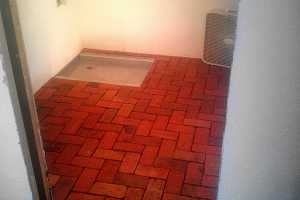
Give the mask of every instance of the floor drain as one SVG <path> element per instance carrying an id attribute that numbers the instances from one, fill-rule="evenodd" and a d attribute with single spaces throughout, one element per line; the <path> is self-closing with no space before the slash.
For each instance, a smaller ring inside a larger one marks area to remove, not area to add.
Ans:
<path id="1" fill-rule="evenodd" d="M 91 70 L 94 68 L 91 66 L 87 66 L 86 69 Z"/>

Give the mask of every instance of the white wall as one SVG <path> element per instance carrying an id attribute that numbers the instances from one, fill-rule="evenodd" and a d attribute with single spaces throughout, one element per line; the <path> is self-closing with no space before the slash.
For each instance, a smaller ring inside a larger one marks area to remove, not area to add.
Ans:
<path id="1" fill-rule="evenodd" d="M 20 144 L 20 139 L 16 122 L 16 119 L 11 98 L 8 87 L 8 80 L 6 72 L 7 72 L 9 65 L 9 61 L 5 41 L 2 23 L 0 15 L 0 97 L 1 101 L 0 106 L 0 138 L 0 158 L 1 162 L 0 173 L 0 199 L 3 200 L 28 200 L 32 199 L 32 193 L 29 182 L 25 164 L 22 151 Z"/>
<path id="2" fill-rule="evenodd" d="M 77 11 L 81 32 L 83 47 L 89 48 L 111 50 L 146 53 L 160 54 L 191 57 L 202 57 L 206 13 L 212 9 L 231 9 L 236 7 L 238 0 L 121 0 L 74 0 L 78 3 Z"/>
<path id="3" fill-rule="evenodd" d="M 240 5 L 240 13 L 238 27 L 238 36 L 234 63 L 232 70 L 227 119 L 227 125 L 225 133 L 221 179 L 219 191 L 219 200 L 300 200 L 300 66 L 300 0 L 243 0 Z"/>
<path id="4" fill-rule="evenodd" d="M 26 50 L 31 78 L 34 91 L 38 89 L 77 55 L 82 50 L 80 35 L 78 29 L 74 11 L 72 1 L 70 0 L 66 6 L 56 7 L 56 0 L 44 0 L 40 1 L 34 0 L 17 0 L 17 3 L 20 14 L 20 19 Z"/>

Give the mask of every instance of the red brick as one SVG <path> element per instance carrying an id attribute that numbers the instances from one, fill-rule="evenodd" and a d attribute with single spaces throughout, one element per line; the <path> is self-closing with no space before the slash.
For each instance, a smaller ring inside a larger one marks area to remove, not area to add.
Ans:
<path id="1" fill-rule="evenodd" d="M 61 143 L 65 143 L 69 144 L 80 145 L 84 143 L 85 141 L 86 140 L 82 137 L 70 135 L 62 135 L 62 134 L 58 136 L 56 140 L 56 142 Z"/>
<path id="2" fill-rule="evenodd" d="M 147 184 L 148 186 L 149 178 L 144 176 L 140 176 L 132 174 L 118 173 L 115 177 L 115 181 L 113 181 L 117 184 L 124 185 L 129 187 L 142 188 L 146 188 Z"/>
<path id="3" fill-rule="evenodd" d="M 109 183 L 113 183 L 113 182 L 118 171 L 120 166 L 120 162 L 118 161 L 116 161 L 106 160 L 97 178 L 98 181 L 103 182 Z"/>
<path id="4" fill-rule="evenodd" d="M 163 141 L 160 148 L 159 155 L 161 157 L 172 157 L 176 147 L 176 141 L 168 140 L 163 140 Z"/>
<path id="5" fill-rule="evenodd" d="M 224 130 L 225 126 L 224 122 L 213 122 L 212 125 L 211 132 L 211 136 L 214 137 L 220 137 L 220 139 L 223 135 Z"/>
<path id="6" fill-rule="evenodd" d="M 97 107 L 98 106 L 106 108 L 113 108 L 117 109 L 121 108 L 122 104 L 123 103 L 117 102 L 105 101 L 101 100 L 97 103 Z"/>
<path id="7" fill-rule="evenodd" d="M 151 179 L 145 192 L 143 200 L 160 200 L 163 194 L 163 191 L 165 186 L 165 182 L 161 180 Z"/>
<path id="8" fill-rule="evenodd" d="M 69 118 L 61 117 L 55 117 L 49 116 L 47 117 L 43 120 L 43 123 L 48 124 L 60 125 L 64 125 L 69 121 L 71 120 Z"/>
<path id="9" fill-rule="evenodd" d="M 144 146 L 140 144 L 136 144 L 125 142 L 116 142 L 114 146 L 114 150 L 124 151 L 133 152 L 139 153 L 143 152 L 144 148 Z"/>
<path id="10" fill-rule="evenodd" d="M 125 199 L 126 200 L 142 200 L 144 192 L 144 190 L 143 189 L 133 188 L 128 188 L 127 193 Z"/>
<path id="11" fill-rule="evenodd" d="M 101 116 L 101 114 L 90 114 L 85 120 L 82 125 L 83 128 L 94 128 L 96 125 L 98 121 Z"/>
<path id="12" fill-rule="evenodd" d="M 155 162 L 154 165 L 156 167 L 164 168 L 168 169 L 173 170 L 184 172 L 185 172 L 187 164 L 187 161 L 180 160 L 169 158 L 164 158 L 158 157 Z"/>
<path id="13" fill-rule="evenodd" d="M 137 119 L 126 118 L 124 117 L 118 116 L 114 118 L 113 123 L 124 125 L 134 126 L 138 126 L 139 125 L 141 120 Z"/>
<path id="14" fill-rule="evenodd" d="M 144 149 L 144 150 L 140 160 L 140 163 L 143 165 L 152 165 L 154 162 L 157 156 L 158 151 L 159 149 L 158 147 L 148 146 Z"/>
<path id="15" fill-rule="evenodd" d="M 168 108 L 160 107 L 148 107 L 146 110 L 146 112 L 151 114 L 160 115 L 170 116 L 172 113 L 172 109 L 174 108 L 166 107 Z"/>
<path id="16" fill-rule="evenodd" d="M 84 121 L 83 119 L 79 119 L 75 118 L 73 119 L 67 123 L 65 127 L 62 132 L 65 134 L 69 134 L 73 135 L 76 134 L 76 133 L 79 129 Z"/>
<path id="17" fill-rule="evenodd" d="M 131 142 L 137 144 L 149 146 L 159 146 L 161 143 L 161 138 L 146 136 L 141 136 L 137 135 L 132 138 Z"/>
<path id="18" fill-rule="evenodd" d="M 49 170 L 49 173 L 65 176 L 72 177 L 78 177 L 81 173 L 83 168 L 74 166 L 62 164 L 53 164 L 48 166 Z"/>
<path id="19" fill-rule="evenodd" d="M 168 124 L 167 129 L 169 131 L 171 131 L 181 133 L 194 133 L 195 129 L 195 128 L 191 126 L 187 126 L 174 124 Z"/>
<path id="20" fill-rule="evenodd" d="M 202 145 L 206 145 L 208 144 L 208 140 L 210 132 L 210 130 L 206 128 L 197 128 L 195 134 L 194 143 L 197 144 Z"/>
<path id="21" fill-rule="evenodd" d="M 220 160 L 220 156 L 212 155 L 207 154 L 206 156 L 205 165 L 205 175 L 208 175 L 219 176 Z"/>
<path id="22" fill-rule="evenodd" d="M 70 194 L 67 200 L 104 200 L 104 197 L 93 195 L 82 193 L 73 192 L 71 193 Z"/>
<path id="23" fill-rule="evenodd" d="M 118 111 L 115 109 L 107 109 L 103 114 L 100 120 L 98 120 L 105 123 L 109 123 L 112 122 L 112 121 L 117 113 Z"/>
<path id="24" fill-rule="evenodd" d="M 211 114 L 199 113 L 197 116 L 198 119 L 209 121 L 214 121 L 223 122 L 225 121 L 225 117 L 223 116 Z"/>
<path id="25" fill-rule="evenodd" d="M 104 132 L 102 131 L 90 129 L 81 128 L 78 132 L 78 136 L 79 136 L 87 138 L 91 138 L 100 139 L 104 136 Z"/>
<path id="26" fill-rule="evenodd" d="M 185 112 L 183 111 L 174 111 L 171 117 L 169 122 L 175 124 L 183 124 L 185 116 Z"/>
<path id="27" fill-rule="evenodd" d="M 145 120 L 154 121 L 156 117 L 155 115 L 142 112 L 133 112 L 130 114 L 130 118 L 141 120 Z"/>
<path id="28" fill-rule="evenodd" d="M 96 149 L 99 143 L 98 139 L 90 139 L 88 138 L 83 145 L 80 150 L 78 154 L 78 155 L 82 156 L 86 156 L 88 157 L 92 155 Z"/>
<path id="29" fill-rule="evenodd" d="M 120 125 L 108 123 L 97 123 L 95 127 L 95 129 L 106 131 L 116 132 L 120 132 L 122 130 L 122 126 Z"/>
<path id="30" fill-rule="evenodd" d="M 61 177 L 57 183 L 53 190 L 53 198 L 56 200 L 62 200 L 66 199 L 74 184 L 76 180 L 76 178 L 70 177 Z"/>
<path id="31" fill-rule="evenodd" d="M 109 196 L 117 198 L 124 198 L 126 194 L 127 188 L 125 186 L 113 184 L 104 183 L 96 182 L 92 187 L 90 191 L 90 193 L 101 195 Z"/>
<path id="32" fill-rule="evenodd" d="M 218 185 L 218 177 L 214 176 L 204 175 L 202 181 L 202 185 L 208 187 L 217 187 Z"/>
<path id="33" fill-rule="evenodd" d="M 195 163 L 192 162 L 188 164 L 185 180 L 185 183 L 196 185 L 201 185 L 201 182 L 203 174 L 203 164 Z"/>
<path id="34" fill-rule="evenodd" d="M 102 166 L 104 161 L 103 160 L 103 159 L 94 158 L 82 157 L 76 156 L 78 157 L 75 157 L 72 161 L 72 165 L 83 167 L 87 167 L 91 168 L 100 169 Z"/>
<path id="35" fill-rule="evenodd" d="M 165 130 L 167 126 L 167 125 L 169 122 L 169 117 L 167 116 L 157 116 L 157 117 L 153 125 L 153 129 L 156 130 Z"/>
<path id="36" fill-rule="evenodd" d="M 80 146 L 76 145 L 67 145 L 64 149 L 60 154 L 56 160 L 57 163 L 66 164 L 72 163 L 71 162 L 72 160 L 75 155 L 79 152 L 80 148 Z"/>
<path id="37" fill-rule="evenodd" d="M 189 185 L 185 184 L 183 187 L 183 189 L 182 194 L 185 195 L 197 198 L 202 198 L 212 200 L 214 200 L 216 196 L 216 190 L 214 189 L 198 186 Z"/>
<path id="38" fill-rule="evenodd" d="M 181 192 L 181 188 L 183 184 L 184 177 L 184 173 L 179 171 L 172 170 L 169 174 L 166 185 L 165 192 L 170 193 L 176 194 L 180 194 Z"/>
<path id="39" fill-rule="evenodd" d="M 117 115 L 120 116 L 124 117 L 128 117 L 132 111 L 134 107 L 134 105 L 130 104 L 124 104 L 120 109 Z"/>
<path id="40" fill-rule="evenodd" d="M 54 94 L 56 90 L 51 88 L 43 88 L 38 92 L 37 97 L 37 99 L 49 99 Z"/>
<path id="41" fill-rule="evenodd" d="M 204 145 L 194 144 L 192 147 L 192 151 L 197 152 L 205 153 L 215 155 L 221 155 L 221 151 L 222 151 L 221 147 L 213 146 Z"/>
<path id="42" fill-rule="evenodd" d="M 113 100 L 113 99 L 116 95 L 118 92 L 117 90 L 110 90 L 106 91 L 104 95 L 101 99 L 107 101 Z"/>
<path id="43" fill-rule="evenodd" d="M 73 189 L 74 191 L 83 192 L 88 192 L 91 187 L 96 179 L 97 175 L 98 175 L 99 171 L 94 169 L 90 169 L 86 168 L 87 169 L 84 169 L 82 173 L 76 183 Z"/>
<path id="44" fill-rule="evenodd" d="M 159 130 L 152 130 L 150 135 L 153 136 L 165 139 L 173 140 L 177 140 L 178 136 L 178 133 L 176 132 L 167 131 Z"/>
<path id="45" fill-rule="evenodd" d="M 195 199 L 185 196 L 178 195 L 174 194 L 164 193 L 163 199 L 161 200 L 195 200 Z"/>
<path id="46" fill-rule="evenodd" d="M 50 188 L 54 187 L 57 183 L 60 177 L 61 176 L 50 174 L 47 175 L 48 181 L 48 185 Z"/>
<path id="47" fill-rule="evenodd" d="M 123 173 L 133 173 L 135 170 L 139 161 L 140 155 L 141 154 L 135 153 L 126 153 L 126 154 L 121 164 L 119 171 Z"/>
<path id="48" fill-rule="evenodd" d="M 63 126 L 51 125 L 47 125 L 49 126 L 41 126 L 41 132 L 43 140 L 48 141 L 54 141 L 61 132 L 63 128 Z"/>
<path id="49" fill-rule="evenodd" d="M 78 109 L 79 111 L 84 112 L 95 114 L 103 114 L 105 111 L 105 109 L 100 107 L 94 106 L 80 106 Z"/>
<path id="50" fill-rule="evenodd" d="M 192 133 L 180 133 L 179 135 L 179 139 L 177 144 L 177 148 L 181 150 L 190 151 L 191 151 L 192 143 L 193 145 L 194 134 Z"/>
<path id="51" fill-rule="evenodd" d="M 121 161 L 122 160 L 124 156 L 124 152 L 110 150 L 106 150 L 104 149 L 98 148 L 94 154 L 93 156 L 96 157 L 100 158 L 113 160 L 117 160 Z"/>
<path id="52" fill-rule="evenodd" d="M 106 132 L 99 145 L 99 148 L 106 149 L 112 149 L 112 148 L 116 141 L 119 135 L 118 133 L 112 132 Z"/>
<path id="53" fill-rule="evenodd" d="M 162 168 L 158 168 L 150 166 L 138 165 L 136 170 L 135 173 L 137 175 L 152 177 L 153 178 L 157 178 L 166 179 L 168 175 L 169 170 L 167 169 Z"/>
<path id="54" fill-rule="evenodd" d="M 203 163 L 205 158 L 203 153 L 198 153 L 186 151 L 179 150 L 175 150 L 173 157 L 173 158 L 181 160 L 191 161 L 194 162 L 198 162 Z"/>
<path id="55" fill-rule="evenodd" d="M 201 127 L 205 128 L 209 128 L 211 127 L 211 123 L 210 121 L 195 119 L 184 119 L 184 125 L 190 126 Z"/>
<path id="56" fill-rule="evenodd" d="M 147 120 L 143 120 L 143 122 L 142 120 L 138 127 L 136 133 L 138 135 L 148 136 L 150 133 L 152 126 L 152 122 Z"/>

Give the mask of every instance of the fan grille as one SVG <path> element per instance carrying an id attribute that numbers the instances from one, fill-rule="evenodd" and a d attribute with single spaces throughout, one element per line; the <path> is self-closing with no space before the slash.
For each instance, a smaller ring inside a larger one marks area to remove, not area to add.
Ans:
<path id="1" fill-rule="evenodd" d="M 227 67 L 231 66 L 233 59 L 233 55 L 235 36 L 236 25 L 237 17 L 233 15 L 227 15 L 216 13 L 210 13 L 207 15 L 206 30 L 205 42 L 204 55 L 204 61 L 205 61 L 211 64 L 222 66 L 227 66 Z"/>

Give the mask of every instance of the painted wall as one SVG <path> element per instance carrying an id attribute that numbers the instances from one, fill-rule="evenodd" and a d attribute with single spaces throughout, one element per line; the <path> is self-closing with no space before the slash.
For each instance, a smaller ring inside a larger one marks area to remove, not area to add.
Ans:
<path id="1" fill-rule="evenodd" d="M 112 50 L 170 55 L 192 57 L 201 57 L 203 49 L 203 45 L 205 26 L 205 19 L 206 13 L 213 9 L 231 9 L 237 6 L 237 0 L 143 0 L 74 0 L 77 4 L 77 14 L 80 25 L 81 34 L 84 47 L 88 48 Z"/>
<path id="2" fill-rule="evenodd" d="M 275 200 L 298 200 L 300 196 L 300 89 L 300 38 L 300 1 L 294 0 L 242 0 L 240 6 L 240 12 L 238 30 L 238 36 L 234 64 L 232 70 L 227 120 L 227 125 L 225 133 L 221 179 L 219 191 L 219 200 Z"/>
<path id="3" fill-rule="evenodd" d="M 82 49 L 80 36 L 74 15 L 74 11 L 72 1 L 68 1 L 68 5 L 57 7 L 56 4 L 56 0 L 45 0 L 41 1 L 31 0 L 17 0 L 17 2 L 20 14 L 20 19 L 28 60 L 30 74 L 34 91 L 38 89 L 77 55 Z"/>
<path id="4" fill-rule="evenodd" d="M 0 135 L 1 138 L 0 143 L 0 158 L 1 162 L 0 173 L 0 200 L 13 200 L 11 199 L 19 200 L 23 199 L 28 200 L 34 199 L 32 197 L 32 193 L 29 182 L 20 142 L 19 131 L 17 127 L 16 118 L 15 114 L 13 109 L 14 105 L 11 98 L 11 93 L 9 92 L 8 83 L 7 73 L 9 65 L 10 65 L 7 52 L 1 18 L 0 15 L 0 97 L 1 101 L 0 106 L 0 128 L 1 126 Z"/>

